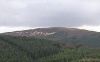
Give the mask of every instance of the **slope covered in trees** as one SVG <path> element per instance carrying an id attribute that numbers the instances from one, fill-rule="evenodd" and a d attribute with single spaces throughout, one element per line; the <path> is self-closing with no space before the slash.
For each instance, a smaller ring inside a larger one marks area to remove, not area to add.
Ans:
<path id="1" fill-rule="evenodd" d="M 45 39 L 61 42 L 62 44 L 62 42 L 67 44 L 72 45 L 76 43 L 77 44 L 81 44 L 86 46 L 87 47 L 96 48 L 100 48 L 100 33 L 98 32 L 96 32 L 84 30 L 72 28 L 58 27 L 52 27 L 48 28 L 41 28 L 33 29 L 22 31 L 18 31 L 7 33 L 2 34 L 4 35 L 8 35 L 15 36 L 19 37 L 17 36 L 21 37 L 25 36 L 26 37 L 35 37 L 41 39 L 39 38 L 43 39 Z"/>
<path id="2" fill-rule="evenodd" d="M 17 36 L 19 37 L 14 36 L 0 35 L 0 61 L 3 62 L 99 62 L 100 60 L 100 50 L 98 49 L 84 48 L 80 46 L 79 47 L 75 47 L 79 45 L 69 46 L 68 46 L 62 42 L 63 43 L 55 41 L 54 41 L 43 39 L 38 39 L 34 37 L 21 37 Z"/>
<path id="3" fill-rule="evenodd" d="M 61 48 L 59 48 L 55 46 L 52 45 L 56 42 L 54 42 L 47 40 L 32 38 L 23 37 L 19 37 L 5 36 L 0 36 L 0 61 L 5 62 L 5 61 L 12 62 L 26 62 L 24 61 L 28 62 L 32 62 L 37 59 L 42 57 L 52 55 L 57 53 L 62 50 L 59 49 Z"/>

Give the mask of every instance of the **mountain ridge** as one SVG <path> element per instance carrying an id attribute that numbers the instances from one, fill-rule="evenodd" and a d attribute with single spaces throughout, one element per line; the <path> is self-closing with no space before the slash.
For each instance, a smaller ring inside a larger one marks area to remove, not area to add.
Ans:
<path id="1" fill-rule="evenodd" d="M 86 30 L 82 29 L 72 28 L 60 27 L 50 27 L 46 28 L 39 28 L 26 30 L 16 31 L 3 33 L 0 34 L 11 35 L 16 36 L 16 34 L 22 34 L 20 35 L 19 36 L 23 35 L 22 36 L 28 35 L 26 34 L 30 34 L 35 32 L 42 34 L 42 33 L 47 34 L 54 32 L 52 33 L 56 32 L 54 33 L 58 32 L 65 31 L 69 32 L 67 31 L 73 31 L 74 33 L 75 30 L 78 31 L 91 32 L 93 32 L 98 33 L 98 32 Z M 24 34 L 25 32 L 25 35 Z M 35 33 L 35 34 L 36 34 L 37 33 Z M 32 35 L 31 34 L 31 36 L 32 36 Z"/>
<path id="2" fill-rule="evenodd" d="M 81 44 L 89 47 L 93 47 L 100 48 L 100 33 L 98 32 L 91 31 L 79 29 L 73 28 L 58 27 L 51 27 L 47 28 L 41 28 L 26 30 L 22 31 L 18 31 L 6 33 L 3 33 L 3 35 L 7 35 L 21 37 L 19 36 L 24 37 L 33 37 L 41 39 L 45 39 L 55 41 L 61 42 L 69 45 Z"/>

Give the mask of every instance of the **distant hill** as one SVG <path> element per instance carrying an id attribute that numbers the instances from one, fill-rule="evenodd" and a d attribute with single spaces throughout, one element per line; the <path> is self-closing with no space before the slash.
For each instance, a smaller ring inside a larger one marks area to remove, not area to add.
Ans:
<path id="1" fill-rule="evenodd" d="M 83 30 L 72 28 L 56 27 L 52 27 L 50 28 L 41 28 L 33 29 L 29 30 L 19 31 L 4 33 L 0 34 L 0 61 L 3 62 L 100 62 L 100 33 L 91 31 Z"/>
<path id="2" fill-rule="evenodd" d="M 47 28 L 41 28 L 26 30 L 22 31 L 18 31 L 6 33 L 3 33 L 3 35 L 18 36 L 24 37 L 22 36 L 29 37 L 33 37 L 45 39 L 56 41 L 65 43 L 69 45 L 83 44 L 81 45 L 88 47 L 92 47 L 99 48 L 100 46 L 100 33 L 98 32 L 91 31 L 78 29 L 74 28 L 70 28 L 60 27 L 51 27 Z"/>

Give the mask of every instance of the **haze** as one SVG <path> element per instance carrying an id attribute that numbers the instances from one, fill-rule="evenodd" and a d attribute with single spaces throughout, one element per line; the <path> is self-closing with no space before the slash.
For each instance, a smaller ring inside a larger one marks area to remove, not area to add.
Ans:
<path id="1" fill-rule="evenodd" d="M 0 31 L 1 33 L 4 32 L 14 31 L 18 30 L 29 29 L 39 27 L 73 27 L 77 28 L 90 30 L 100 32 L 100 20 L 99 22 L 100 18 L 100 1 L 98 0 L 0 0 Z M 22 28 L 19 28 L 20 27 Z"/>

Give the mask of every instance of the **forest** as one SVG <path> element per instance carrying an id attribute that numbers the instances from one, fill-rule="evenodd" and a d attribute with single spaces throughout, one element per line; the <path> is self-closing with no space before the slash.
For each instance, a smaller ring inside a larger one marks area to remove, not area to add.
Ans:
<path id="1" fill-rule="evenodd" d="M 33 37 L 22 37 L 2 35 L 0 35 L 0 62 L 100 62 L 100 49 L 93 48 L 81 47 L 80 45 L 68 46 L 66 44 L 59 42 L 45 39 L 41 39 Z"/>

